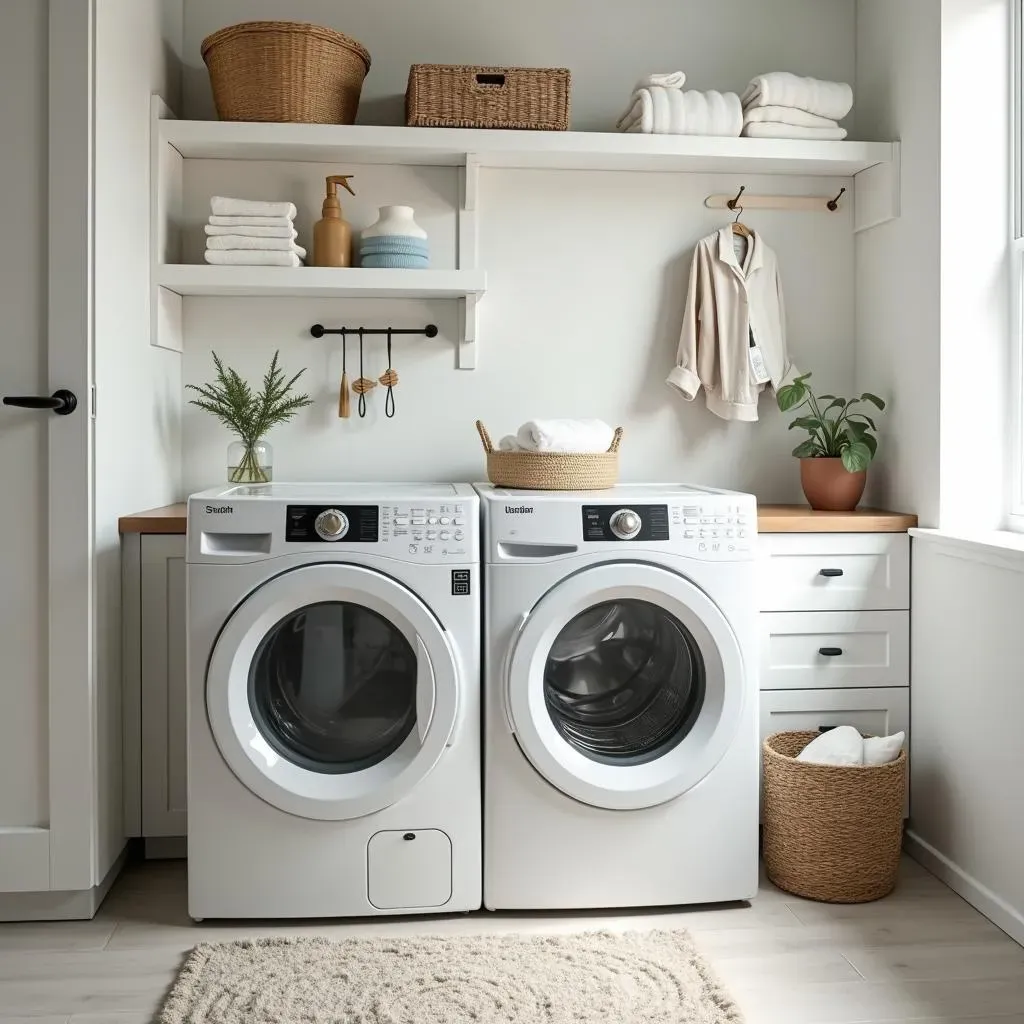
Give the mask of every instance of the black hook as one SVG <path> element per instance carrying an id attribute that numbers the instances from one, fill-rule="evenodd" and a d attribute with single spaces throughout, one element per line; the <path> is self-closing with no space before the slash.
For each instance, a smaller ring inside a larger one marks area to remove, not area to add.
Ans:
<path id="1" fill-rule="evenodd" d="M 741 186 L 735 198 L 731 200 L 727 201 L 727 207 L 731 210 L 736 210 L 740 199 L 745 191 L 745 186 Z"/>
<path id="2" fill-rule="evenodd" d="M 830 211 L 834 212 L 839 209 L 839 201 L 843 195 L 847 191 L 846 187 L 842 187 L 836 198 L 827 202 L 827 207 Z"/>

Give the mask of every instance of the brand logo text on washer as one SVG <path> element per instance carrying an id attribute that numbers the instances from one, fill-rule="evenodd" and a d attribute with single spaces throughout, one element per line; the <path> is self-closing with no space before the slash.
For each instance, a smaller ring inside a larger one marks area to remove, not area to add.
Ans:
<path id="1" fill-rule="evenodd" d="M 207 514 L 229 514 L 233 513 L 233 506 L 218 506 L 206 505 L 205 510 Z"/>
<path id="2" fill-rule="evenodd" d="M 511 506 L 505 505 L 505 513 L 516 514 L 534 514 L 534 508 L 527 506 Z"/>

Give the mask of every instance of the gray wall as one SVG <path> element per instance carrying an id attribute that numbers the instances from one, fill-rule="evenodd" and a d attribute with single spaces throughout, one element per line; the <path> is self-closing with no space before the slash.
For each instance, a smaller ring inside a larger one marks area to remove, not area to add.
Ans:
<path id="1" fill-rule="evenodd" d="M 200 49 L 203 38 L 221 27 L 247 20 L 291 18 L 325 25 L 355 37 L 369 49 L 374 60 L 364 88 L 360 123 L 403 124 L 403 97 L 410 64 L 424 62 L 569 67 L 573 75 L 573 130 L 609 130 L 623 109 L 634 81 L 647 72 L 685 69 L 690 88 L 740 91 L 753 75 L 771 70 L 787 70 L 823 78 L 854 81 L 855 0 L 587 0 L 519 0 L 515 3 L 472 0 L 296 0 L 185 0 L 184 41 L 185 72 L 183 117 L 214 118 L 212 99 Z"/>

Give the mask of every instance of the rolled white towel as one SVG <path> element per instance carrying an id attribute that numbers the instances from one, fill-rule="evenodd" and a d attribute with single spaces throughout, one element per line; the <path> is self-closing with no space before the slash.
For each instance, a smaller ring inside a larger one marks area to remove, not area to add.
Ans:
<path id="1" fill-rule="evenodd" d="M 617 124 L 620 131 L 641 133 L 739 137 L 743 126 L 743 112 L 739 97 L 736 93 L 721 93 L 711 89 L 707 92 L 658 89 L 642 89 L 634 94 L 632 106 Z"/>
<path id="2" fill-rule="evenodd" d="M 215 265 L 265 266 L 300 267 L 302 262 L 296 252 L 257 250 L 229 250 L 225 251 L 208 249 L 205 253 L 205 259 L 207 263 Z"/>
<path id="3" fill-rule="evenodd" d="M 743 136 L 753 138 L 805 139 L 824 141 L 836 141 L 844 139 L 847 135 L 847 130 L 837 125 L 833 128 L 821 128 L 803 127 L 791 124 L 775 122 L 748 122 L 743 127 Z"/>
<path id="4" fill-rule="evenodd" d="M 681 71 L 666 73 L 653 73 L 639 79 L 634 87 L 634 91 L 646 88 L 657 87 L 681 89 L 685 85 L 686 75 Z"/>
<path id="5" fill-rule="evenodd" d="M 892 735 L 883 737 L 864 737 L 864 765 L 877 765 L 889 763 L 898 757 L 905 740 L 905 733 L 901 731 Z"/>
<path id="6" fill-rule="evenodd" d="M 521 426 L 516 436 L 520 447 L 525 451 L 572 453 L 594 453 L 605 452 L 611 447 L 615 432 L 608 424 L 596 419 L 547 419 L 528 421 Z"/>
<path id="7" fill-rule="evenodd" d="M 748 108 L 744 113 L 744 123 L 759 123 L 770 122 L 786 124 L 804 127 L 833 129 L 839 127 L 838 123 L 834 120 L 814 114 L 800 108 L 772 105 L 768 106 Z"/>
<path id="8" fill-rule="evenodd" d="M 218 196 L 213 196 L 210 201 L 212 214 L 220 216 L 255 216 L 286 217 L 293 220 L 297 215 L 297 210 L 294 204 L 290 202 L 268 201 L 256 201 Z"/>
<path id="9" fill-rule="evenodd" d="M 302 260 L 306 258 L 306 250 L 290 239 L 278 238 L 258 238 L 241 235 L 212 236 L 206 240 L 208 250 L 235 251 L 279 251 L 296 253 Z"/>
<path id="10" fill-rule="evenodd" d="M 498 447 L 500 451 L 522 451 L 523 449 L 518 440 L 517 436 L 509 434 L 501 438 Z"/>
<path id="11" fill-rule="evenodd" d="M 817 764 L 849 766 L 864 764 L 864 741 L 859 731 L 851 726 L 839 726 L 823 733 L 811 741 L 797 756 L 798 761 Z"/>
<path id="12" fill-rule="evenodd" d="M 243 225 L 229 226 L 206 224 L 204 228 L 207 235 L 212 237 L 227 236 L 243 236 L 266 239 L 272 238 L 285 239 L 297 239 L 297 231 L 292 227 L 270 226 L 247 226 Z"/>
<path id="13" fill-rule="evenodd" d="M 770 106 L 775 105 L 799 108 L 814 114 L 837 121 L 848 115 L 853 103 L 853 90 L 847 83 L 825 81 L 796 75 L 788 72 L 771 72 L 753 78 L 742 96 L 743 108 Z"/>
<path id="14" fill-rule="evenodd" d="M 270 227 L 293 228 L 293 218 L 284 216 L 259 216 L 253 215 L 245 216 L 223 215 L 211 214 L 208 224 L 226 227 Z"/>

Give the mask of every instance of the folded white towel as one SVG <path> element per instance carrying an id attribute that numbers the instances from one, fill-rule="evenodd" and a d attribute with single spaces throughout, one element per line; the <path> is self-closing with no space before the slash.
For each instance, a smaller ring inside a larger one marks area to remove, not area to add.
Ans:
<path id="1" fill-rule="evenodd" d="M 502 451 L 522 451 L 523 449 L 518 440 L 517 436 L 509 434 L 501 438 L 498 448 Z"/>
<path id="2" fill-rule="evenodd" d="M 210 237 L 225 236 L 246 236 L 254 238 L 269 238 L 292 239 L 297 238 L 297 232 L 294 227 L 284 226 L 247 226 L 243 225 L 229 226 L 205 224 L 205 233 Z"/>
<path id="3" fill-rule="evenodd" d="M 686 75 L 681 70 L 669 73 L 653 73 L 639 79 L 634 88 L 637 91 L 645 88 L 658 87 L 681 89 L 685 85 Z"/>
<path id="4" fill-rule="evenodd" d="M 811 741 L 797 756 L 797 761 L 827 765 L 862 765 L 864 761 L 864 741 L 859 731 L 851 726 L 840 726 L 823 733 Z"/>
<path id="5" fill-rule="evenodd" d="M 255 201 L 219 196 L 213 196 L 211 200 L 211 210 L 214 215 L 223 216 L 259 216 L 286 217 L 294 220 L 297 215 L 297 210 L 294 204 L 290 202 L 264 201 Z"/>
<path id="6" fill-rule="evenodd" d="M 618 122 L 618 131 L 657 134 L 676 134 L 739 137 L 743 124 L 743 112 L 739 97 L 736 93 L 721 93 L 713 90 L 707 91 L 649 88 L 634 92 L 630 108 Z"/>
<path id="7" fill-rule="evenodd" d="M 796 75 L 788 72 L 772 72 L 754 77 L 743 94 L 742 101 L 745 108 L 775 105 L 800 108 L 811 113 L 837 121 L 848 115 L 853 103 L 853 90 L 847 83 L 825 81 Z"/>
<path id="8" fill-rule="evenodd" d="M 218 265 L 266 266 L 301 267 L 302 262 L 296 252 L 257 250 L 230 250 L 224 251 L 207 249 L 205 253 L 206 263 Z"/>
<path id="9" fill-rule="evenodd" d="M 208 250 L 235 251 L 277 251 L 292 252 L 298 254 L 300 258 L 305 259 L 307 251 L 290 239 L 278 238 L 257 238 L 241 235 L 212 236 L 206 240 Z"/>
<path id="10" fill-rule="evenodd" d="M 744 114 L 744 123 L 774 122 L 804 127 L 835 128 L 839 127 L 838 123 L 834 120 L 814 114 L 800 108 L 772 105 L 768 106 L 748 108 Z"/>
<path id="11" fill-rule="evenodd" d="M 208 224 L 226 227 L 268 227 L 293 228 L 293 218 L 284 216 L 277 217 L 273 216 L 258 216 L 254 215 L 244 216 L 222 215 L 211 214 Z"/>
<path id="12" fill-rule="evenodd" d="M 516 436 L 521 448 L 527 451 L 573 453 L 595 453 L 608 451 L 614 438 L 614 430 L 600 419 L 550 419 L 528 421 L 521 426 Z"/>
<path id="13" fill-rule="evenodd" d="M 773 138 L 827 140 L 843 140 L 847 135 L 847 130 L 838 126 L 831 128 L 821 128 L 805 127 L 777 122 L 748 122 L 743 127 L 742 136 L 753 138 Z"/>
<path id="14" fill-rule="evenodd" d="M 889 763 L 898 757 L 905 740 L 905 733 L 901 731 L 890 736 L 882 737 L 865 737 L 864 742 L 864 765 L 877 765 Z"/>

